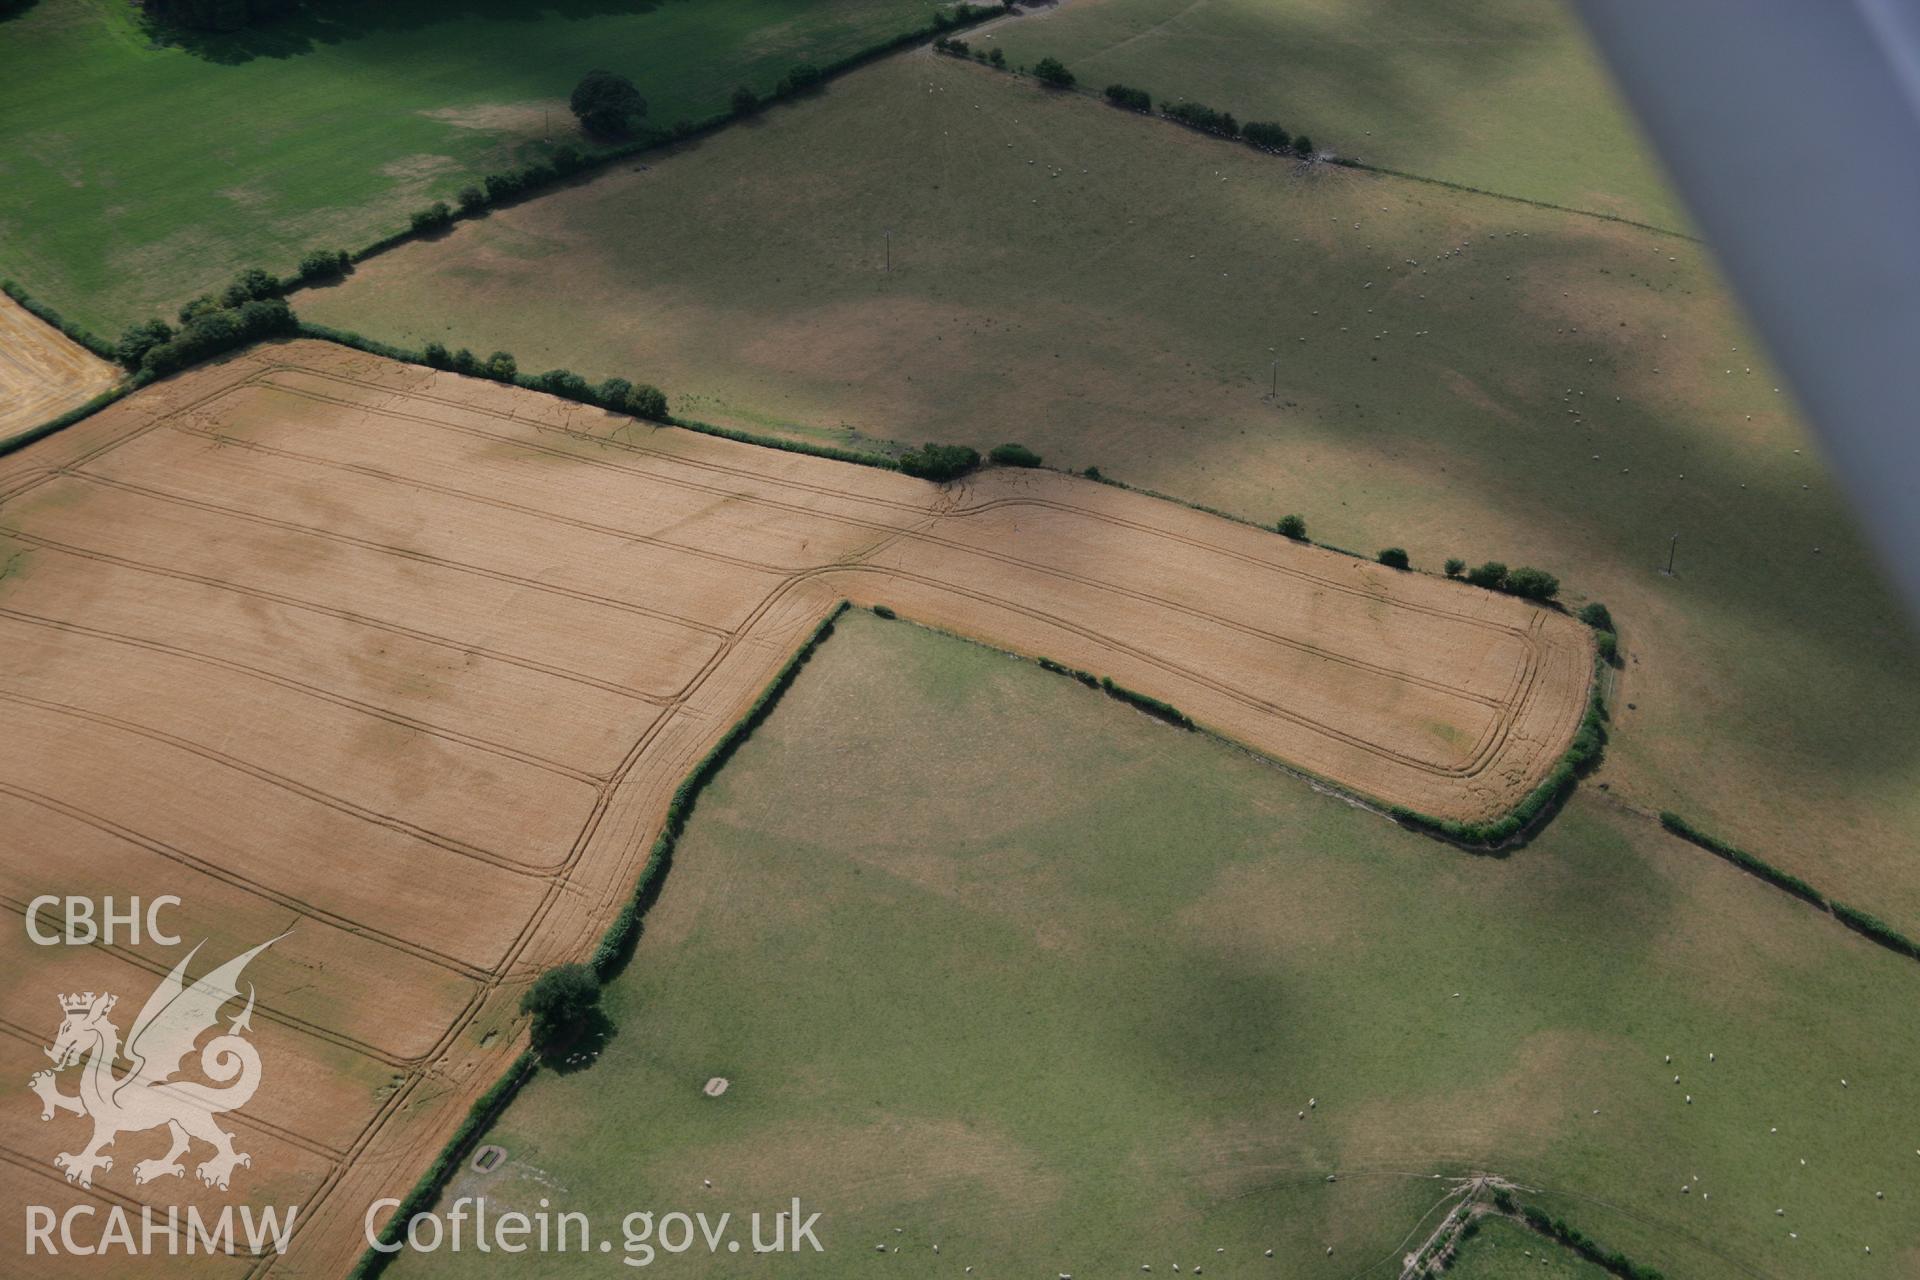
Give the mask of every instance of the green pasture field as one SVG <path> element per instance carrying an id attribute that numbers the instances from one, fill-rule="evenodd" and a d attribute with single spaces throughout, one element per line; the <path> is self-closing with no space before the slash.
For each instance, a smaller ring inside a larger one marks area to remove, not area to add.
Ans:
<path id="1" fill-rule="evenodd" d="M 1568 1250 L 1507 1219 L 1493 1214 L 1483 1217 L 1474 1236 L 1464 1245 L 1454 1263 L 1444 1273 L 1451 1280 L 1609 1280 L 1609 1273 Z"/>
<path id="2" fill-rule="evenodd" d="M 463 1174 L 450 1190 L 506 1208 L 586 1211 L 604 1228 L 629 1211 L 767 1211 L 796 1197 L 820 1213 L 825 1254 L 758 1264 L 781 1275 L 1110 1275 L 1202 1265 L 1206 1276 L 1389 1277 L 1446 1210 L 1447 1178 L 1482 1169 L 1538 1189 L 1549 1211 L 1672 1276 L 1909 1275 L 1920 1256 L 1912 1135 L 1897 1121 L 1920 1110 L 1918 970 L 1587 790 L 1532 847 L 1506 860 L 1461 855 L 1219 742 L 1172 728 L 1026 662 L 921 628 L 852 612 L 701 799 L 631 962 L 603 996 L 617 1032 L 590 1069 L 537 1075 L 490 1133 L 509 1160 L 490 1175 Z M 510 1274 L 513 1263 L 466 1254 L 402 1257 L 397 1276 Z M 741 1264 L 689 1255 L 671 1260 L 676 1275 L 739 1275 Z M 603 1258 L 547 1254 L 542 1275 L 601 1274 Z"/>
<path id="3" fill-rule="evenodd" d="M 839 79 L 821 97 L 651 163 L 504 211 L 368 262 L 345 284 L 296 296 L 303 316 L 391 341 L 513 350 L 525 371 L 554 367 L 657 381 L 685 416 L 836 441 L 1024 442 L 1061 468 L 1082 469 L 1267 523 L 1297 511 L 1315 538 L 1363 553 L 1400 545 L 1428 572 L 1449 556 L 1542 566 L 1564 577 L 1571 600 L 1603 599 L 1619 619 L 1625 664 L 1610 680 L 1615 740 L 1598 780 L 1648 812 L 1666 807 L 1918 935 L 1920 928 L 1920 646 L 1870 560 L 1810 438 L 1696 242 L 1385 176 L 1285 162 L 952 59 L 917 53 Z M 1677 577 L 1661 573 L 1677 532 Z"/>
<path id="4" fill-rule="evenodd" d="M 796 62 L 829 62 L 927 21 L 925 0 L 731 0 L 726 5 L 667 0 L 635 4 L 564 0 L 530 6 L 494 0 L 451 7 L 433 0 L 340 0 L 246 35 L 201 37 L 190 47 L 157 47 L 126 0 L 43 0 L 21 16 L 0 24 L 0 114 L 8 139 L 0 154 L 0 268 L 74 320 L 110 336 L 133 321 L 164 312 L 250 264 L 287 274 L 311 248 L 356 248 L 406 227 L 409 213 L 483 176 L 535 157 L 547 140 L 582 143 L 565 99 L 585 71 L 604 67 L 630 76 L 650 101 L 650 120 L 662 126 L 722 111 L 736 83 L 765 92 Z"/>
<path id="5" fill-rule="evenodd" d="M 1036 20 L 1000 24 L 974 42 L 1002 46 L 1014 66 L 1056 55 L 1092 90 L 1119 81 L 1172 101 L 1185 96 L 1248 120 L 1272 120 L 1341 154 L 1395 169 L 1516 196 L 1684 230 L 1688 222 L 1569 7 L 1555 0 L 1095 0 L 1071 0 Z"/>

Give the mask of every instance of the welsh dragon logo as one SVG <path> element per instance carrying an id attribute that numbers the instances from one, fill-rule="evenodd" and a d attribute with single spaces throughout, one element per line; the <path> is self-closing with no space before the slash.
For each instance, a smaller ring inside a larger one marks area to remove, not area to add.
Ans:
<path id="1" fill-rule="evenodd" d="M 200 948 L 197 944 L 152 992 L 134 1021 L 123 1049 L 118 1028 L 108 1019 L 118 997 L 89 992 L 59 997 L 64 1018 L 52 1046 L 45 1050 L 55 1067 L 34 1073 L 28 1085 L 43 1103 L 43 1122 L 62 1110 L 93 1119 L 92 1140 L 79 1152 L 62 1153 L 53 1160 L 70 1182 L 90 1188 L 95 1172 L 111 1170 L 114 1160 L 102 1152 L 122 1133 L 166 1126 L 171 1145 L 163 1156 L 134 1164 L 134 1183 L 185 1175 L 181 1159 L 195 1139 L 213 1146 L 213 1156 L 197 1165 L 196 1176 L 205 1184 L 225 1191 L 236 1166 L 251 1166 L 251 1157 L 234 1149 L 233 1136 L 216 1125 L 215 1115 L 242 1107 L 254 1095 L 262 1075 L 257 1049 L 246 1038 L 255 999 L 249 983 L 245 1008 L 200 1049 L 200 1070 L 219 1086 L 172 1079 L 205 1031 L 217 1025 L 221 1008 L 239 995 L 238 978 L 248 962 L 278 939 L 274 937 L 188 984 L 184 972 Z M 56 1074 L 84 1061 L 77 1095 L 65 1095 L 56 1088 Z M 115 1064 L 124 1057 L 130 1067 L 116 1076 Z"/>

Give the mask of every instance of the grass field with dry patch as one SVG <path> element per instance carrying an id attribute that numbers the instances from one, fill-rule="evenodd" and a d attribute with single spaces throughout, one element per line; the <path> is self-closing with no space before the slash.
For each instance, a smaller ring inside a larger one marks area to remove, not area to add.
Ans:
<path id="1" fill-rule="evenodd" d="M 10 297 L 0 294 L 0 445 L 80 405 L 112 387 L 121 377 L 119 370 L 36 317 Z"/>
<path id="2" fill-rule="evenodd" d="M 306 341 L 271 345 L 151 386 L 0 464 L 0 690 L 13 748 L 0 768 L 7 904 L 20 911 L 59 866 L 65 893 L 174 893 L 219 929 L 210 956 L 294 930 L 257 964 L 264 1058 L 279 1075 L 239 1117 L 265 1171 L 248 1192 L 306 1206 L 287 1274 L 336 1274 L 359 1250 L 359 1220 L 373 1196 L 410 1186 L 468 1103 L 517 1051 L 514 1004 L 529 974 L 588 953 L 629 892 L 671 792 L 840 598 L 881 602 L 950 630 L 1095 671 L 1179 706 L 1205 726 L 1357 790 L 1454 818 L 1490 817 L 1524 796 L 1563 750 L 1585 705 L 1592 660 L 1587 630 L 1565 615 L 1475 588 L 1384 569 L 1162 501 L 1047 472 L 994 471 L 954 486 L 656 427 L 545 396 Z M 4 945 L 37 982 L 6 994 L 6 1071 L 31 1072 L 57 990 L 101 989 L 91 954 L 36 955 L 18 929 Z M 59 1187 L 39 1118 L 24 1106 L 0 1119 L 12 1188 Z M 148 981 L 173 959 L 153 946 L 116 951 L 116 991 Z M 133 1195 L 124 1159 L 93 1194 Z"/>
<path id="3" fill-rule="evenodd" d="M 1400 545 L 1427 571 L 1449 556 L 1544 566 L 1616 613 L 1626 654 L 1605 781 L 1646 809 L 1670 808 L 1904 928 L 1920 929 L 1920 651 L 1784 391 L 1737 317 L 1701 245 L 1607 222 L 1345 170 L 1309 170 L 952 59 L 899 57 L 839 81 L 820 99 L 652 164 L 504 212 L 367 263 L 346 286 L 299 295 L 302 314 L 389 340 L 514 351 L 528 370 L 556 366 L 656 380 L 687 416 L 828 438 L 1024 442 L 1059 467 L 1084 468 L 1263 522 L 1301 512 L 1312 536 L 1364 553 Z M 1677 577 L 1659 572 L 1678 532 Z"/>
<path id="4" fill-rule="evenodd" d="M 589 1071 L 538 1075 L 484 1140 L 507 1149 L 500 1169 L 457 1178 L 448 1196 L 485 1194 L 497 1213 L 547 1200 L 611 1230 L 628 1211 L 767 1212 L 795 1197 L 820 1213 L 825 1254 L 755 1261 L 755 1269 L 798 1277 L 1138 1275 L 1142 1264 L 1214 1277 L 1389 1277 L 1450 1206 L 1448 1178 L 1485 1169 L 1531 1189 L 1524 1197 L 1673 1278 L 1903 1277 L 1920 1265 L 1914 1141 L 1898 1118 L 1916 1114 L 1919 969 L 1717 861 L 1700 857 L 1588 788 L 1524 852 L 1505 860 L 1465 857 L 1301 784 L 1229 746 L 1175 731 L 1006 654 L 858 612 L 848 614 L 700 800 L 629 968 L 605 990 L 616 1033 Z M 518 1275 L 510 1258 L 404 1255 L 394 1277 Z M 658 1258 L 654 1267 L 700 1277 L 743 1274 L 726 1253 Z M 545 1275 L 600 1275 L 604 1258 L 547 1254 Z"/>

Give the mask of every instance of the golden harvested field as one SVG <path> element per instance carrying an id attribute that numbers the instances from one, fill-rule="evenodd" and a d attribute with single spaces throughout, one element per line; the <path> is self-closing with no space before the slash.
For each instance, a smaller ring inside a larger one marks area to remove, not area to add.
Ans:
<path id="1" fill-rule="evenodd" d="M 1398 573 L 1155 499 L 1049 472 L 993 471 L 953 486 L 651 426 L 568 402 L 306 341 L 264 347 L 151 387 L 0 463 L 0 689 L 11 746 L 0 769 L 6 900 L 17 911 L 59 865 L 69 894 L 179 894 L 195 919 L 221 922 L 209 958 L 293 930 L 251 967 L 266 1084 L 236 1120 L 255 1166 L 234 1191 L 256 1202 L 303 1204 L 296 1244 L 274 1274 L 338 1276 L 362 1249 L 361 1216 L 376 1195 L 403 1193 L 519 1046 L 514 1008 L 525 981 L 556 960 L 582 958 L 628 894 L 673 790 L 838 599 L 877 604 L 987 643 L 1089 669 L 1176 705 L 1207 727 L 1361 792 L 1447 817 L 1486 818 L 1518 800 L 1564 749 L 1584 708 L 1592 656 L 1586 629 L 1562 614 L 1425 575 Z M 100 988 L 95 950 L 34 954 L 35 984 L 4 995 L 5 1075 L 26 1079 L 57 1017 L 49 990 Z M 37 1112 L 20 1106 L 0 1120 L 7 1180 L 40 1196 L 68 1195 Z M 117 946 L 132 998 L 171 966 L 166 951 Z M 129 1159 L 94 1183 L 102 1202 L 135 1203 Z M 6 963 L 29 963 L 15 929 Z"/>
<path id="2" fill-rule="evenodd" d="M 10 297 L 0 293 L 0 444 L 81 404 L 112 387 L 120 375 L 116 369 L 35 316 Z"/>

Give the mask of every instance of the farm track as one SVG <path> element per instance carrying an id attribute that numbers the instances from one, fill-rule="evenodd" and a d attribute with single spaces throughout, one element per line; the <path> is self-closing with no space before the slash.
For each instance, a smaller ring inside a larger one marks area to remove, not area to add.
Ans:
<path id="1" fill-rule="evenodd" d="M 38 319 L 10 297 L 0 293 L 0 445 L 108 391 L 119 379 L 119 371 L 62 333 Z"/>
<path id="2" fill-rule="evenodd" d="M 517 1048 L 513 1003 L 532 973 L 586 953 L 630 890 L 673 790 L 838 599 L 887 604 L 930 625 L 1102 674 L 1173 704 L 1222 734 L 1363 793 L 1447 817 L 1485 818 L 1526 794 L 1570 740 L 1586 699 L 1591 643 L 1573 620 L 1500 596 L 1360 562 L 1157 500 L 1047 472 L 992 471 L 946 490 L 897 475 L 635 424 L 579 405 L 311 342 L 263 347 L 147 389 L 0 464 L 0 624 L 12 642 L 0 664 L 0 700 L 26 747 L 0 766 L 0 805 L 22 837 L 0 868 L 0 906 L 21 913 L 59 857 L 92 892 L 179 892 L 195 930 L 223 930 L 209 954 L 296 929 L 256 963 L 267 1086 L 239 1120 L 256 1155 L 251 1197 L 304 1206 L 291 1253 L 248 1263 L 252 1274 L 338 1276 L 358 1253 L 366 1204 L 405 1189 Z M 0 1123 L 0 1177 L 62 1184 L 40 1123 L 24 1109 Z M 0 1002 L 3 1068 L 30 1072 L 54 1006 L 40 988 Z M 104 955 L 144 991 L 174 958 L 144 947 L 87 948 L 84 984 L 98 988 Z M 84 1195 L 130 1205 L 131 1180 L 114 1171 Z"/>

